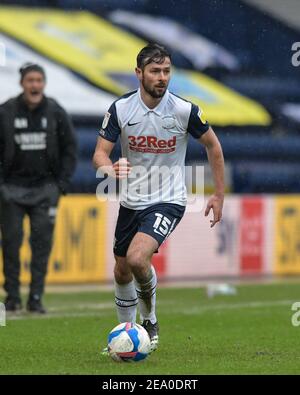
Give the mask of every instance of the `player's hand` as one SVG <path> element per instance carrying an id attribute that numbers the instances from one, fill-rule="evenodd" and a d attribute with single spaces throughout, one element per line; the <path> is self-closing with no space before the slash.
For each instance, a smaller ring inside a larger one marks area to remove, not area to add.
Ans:
<path id="1" fill-rule="evenodd" d="M 211 209 L 213 210 L 213 220 L 210 220 L 211 225 L 210 226 L 211 228 L 222 219 L 222 212 L 224 199 L 224 195 L 220 195 L 214 194 L 209 199 L 205 212 L 205 216 L 209 216 L 208 215 Z"/>
<path id="2" fill-rule="evenodd" d="M 118 161 L 113 164 L 113 168 L 115 175 L 116 178 L 118 179 L 122 179 L 127 178 L 132 168 L 130 162 L 125 158 L 120 158 Z"/>

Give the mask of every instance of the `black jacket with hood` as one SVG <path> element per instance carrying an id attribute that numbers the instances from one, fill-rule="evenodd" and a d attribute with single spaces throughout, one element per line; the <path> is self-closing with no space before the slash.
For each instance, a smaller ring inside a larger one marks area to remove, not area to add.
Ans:
<path id="1" fill-rule="evenodd" d="M 15 143 L 14 139 L 15 129 L 15 119 L 27 117 L 31 119 L 36 116 L 35 121 L 41 122 L 42 118 L 46 118 L 47 120 L 45 129 L 46 133 L 46 155 L 51 172 L 59 187 L 62 193 L 66 193 L 73 173 L 76 165 L 76 153 L 77 149 L 75 135 L 71 121 L 65 110 L 53 99 L 44 96 L 37 109 L 30 111 L 26 105 L 21 94 L 18 96 L 7 101 L 0 106 L 0 186 L 5 183 L 9 175 L 14 158 L 15 152 Z"/>

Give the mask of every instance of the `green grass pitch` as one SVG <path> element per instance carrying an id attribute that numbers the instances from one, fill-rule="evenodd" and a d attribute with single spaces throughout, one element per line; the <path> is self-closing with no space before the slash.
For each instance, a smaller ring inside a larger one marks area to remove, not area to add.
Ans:
<path id="1" fill-rule="evenodd" d="M 24 313 L 7 317 L 6 327 L 0 327 L 0 374 L 130 374 L 260 374 L 300 374 L 299 334 L 300 328 L 292 325 L 292 304 L 300 300 L 300 285 L 294 282 L 259 285 L 241 285 L 237 287 L 237 295 L 219 295 L 209 299 L 204 288 L 159 288 L 157 296 L 157 311 L 160 324 L 160 348 L 141 363 L 116 363 L 109 358 L 100 355 L 101 348 L 105 346 L 108 333 L 117 323 L 112 291 L 69 293 L 47 293 L 44 301 L 50 313 L 42 317 Z"/>

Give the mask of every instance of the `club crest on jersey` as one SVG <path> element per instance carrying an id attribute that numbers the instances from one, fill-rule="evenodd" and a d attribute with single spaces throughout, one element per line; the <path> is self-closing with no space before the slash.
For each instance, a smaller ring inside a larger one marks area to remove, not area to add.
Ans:
<path id="1" fill-rule="evenodd" d="M 165 129 L 171 129 L 175 128 L 176 124 L 175 117 L 171 115 L 169 115 L 162 118 L 162 127 Z"/>
<path id="2" fill-rule="evenodd" d="M 102 129 L 105 129 L 107 127 L 111 114 L 108 112 L 106 112 L 102 123 Z"/>
<path id="3" fill-rule="evenodd" d="M 48 124 L 47 119 L 46 117 L 42 117 L 41 121 L 41 125 L 42 129 L 46 129 Z"/>
<path id="4" fill-rule="evenodd" d="M 163 139 L 159 139 L 155 136 L 128 136 L 129 142 L 129 149 L 136 152 L 152 153 L 157 154 L 168 153 L 176 151 L 176 135 L 168 140 Z"/>

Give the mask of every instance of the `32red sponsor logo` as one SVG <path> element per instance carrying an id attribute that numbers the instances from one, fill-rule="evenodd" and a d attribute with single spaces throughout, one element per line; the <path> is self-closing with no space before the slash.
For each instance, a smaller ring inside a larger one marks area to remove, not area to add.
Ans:
<path id="1" fill-rule="evenodd" d="M 175 151 L 176 147 L 176 135 L 168 140 L 163 139 L 159 139 L 154 136 L 128 136 L 129 142 L 129 148 L 133 151 L 139 152 L 162 153 L 169 153 Z"/>

